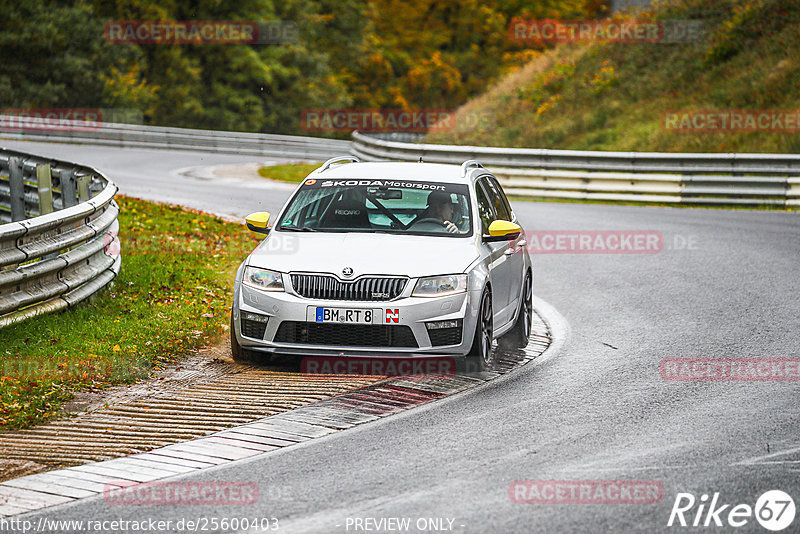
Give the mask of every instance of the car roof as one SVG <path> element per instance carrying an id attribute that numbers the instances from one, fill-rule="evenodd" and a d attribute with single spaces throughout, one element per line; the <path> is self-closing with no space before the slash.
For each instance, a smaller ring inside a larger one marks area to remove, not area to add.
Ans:
<path id="1" fill-rule="evenodd" d="M 332 165 L 320 173 L 313 173 L 316 179 L 401 179 L 421 181 L 470 184 L 472 173 L 475 169 L 470 169 L 466 176 L 462 176 L 462 170 L 460 165 L 429 163 L 407 162 L 357 162 Z"/>

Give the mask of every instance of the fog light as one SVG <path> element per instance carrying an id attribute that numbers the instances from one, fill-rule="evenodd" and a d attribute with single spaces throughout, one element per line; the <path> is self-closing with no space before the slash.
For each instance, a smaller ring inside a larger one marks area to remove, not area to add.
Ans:
<path id="1" fill-rule="evenodd" d="M 243 311 L 241 314 L 242 319 L 245 320 L 257 322 L 262 323 L 268 323 L 269 316 L 252 313 Z"/>
<path id="2" fill-rule="evenodd" d="M 263 340 L 266 330 L 269 317 L 265 315 L 241 311 L 241 332 L 243 336 L 256 339 Z"/>
<path id="3" fill-rule="evenodd" d="M 445 321 L 430 322 L 426 323 L 427 330 L 433 330 L 449 328 L 456 328 L 460 327 L 461 321 L 459 320 L 449 320 Z"/>

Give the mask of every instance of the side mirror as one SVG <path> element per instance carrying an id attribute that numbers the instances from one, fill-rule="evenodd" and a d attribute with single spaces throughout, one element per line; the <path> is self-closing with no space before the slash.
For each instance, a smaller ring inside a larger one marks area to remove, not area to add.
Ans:
<path id="1" fill-rule="evenodd" d="M 252 232 L 259 234 L 268 234 L 270 230 L 268 227 L 268 223 L 270 218 L 270 213 L 266 212 L 257 212 L 251 214 L 246 217 L 246 224 L 248 229 Z"/>
<path id="2" fill-rule="evenodd" d="M 484 236 L 484 242 L 495 242 L 510 241 L 516 239 L 521 234 L 522 228 L 517 224 L 503 220 L 496 220 L 489 225 L 489 236 Z"/>

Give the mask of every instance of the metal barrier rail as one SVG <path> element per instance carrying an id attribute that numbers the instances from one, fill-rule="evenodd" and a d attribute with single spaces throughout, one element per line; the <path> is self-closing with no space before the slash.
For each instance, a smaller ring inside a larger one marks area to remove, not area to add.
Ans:
<path id="1" fill-rule="evenodd" d="M 387 140 L 387 135 L 368 136 L 354 131 L 352 144 L 348 141 L 296 136 L 213 131 L 120 124 L 62 121 L 48 129 L 29 128 L 17 133 L 8 132 L 9 125 L 20 127 L 19 117 L 0 115 L 0 135 L 63 142 L 88 142 L 97 145 L 163 149 L 174 149 L 261 156 L 274 156 L 303 159 L 326 159 L 338 153 L 351 152 L 366 161 L 387 160 L 425 161 L 458 164 L 469 159 L 476 159 L 491 168 L 509 194 L 533 198 L 580 199 L 626 202 L 648 202 L 716 205 L 773 205 L 781 207 L 800 207 L 800 155 L 762 154 L 714 154 L 603 152 L 462 146 L 423 144 Z M 29 188 L 25 196 L 25 204 L 35 210 L 35 192 Z M 0 181 L 0 203 L 8 197 L 8 189 Z M 62 206 L 60 196 L 54 195 L 55 208 Z"/>
<path id="2" fill-rule="evenodd" d="M 114 200 L 117 186 L 92 168 L 0 148 L 0 328 L 39 314 L 67 308 L 89 297 L 110 283 L 120 271 L 121 261 L 117 216 L 120 210 Z"/>
<path id="3" fill-rule="evenodd" d="M 540 198 L 720 205 L 773 205 L 787 207 L 800 207 L 800 155 L 762 154 L 715 154 L 603 152 L 462 146 L 406 143 L 386 140 L 381 137 L 354 132 L 351 153 L 366 161 L 385 161 L 390 160 L 417 161 L 421 156 L 425 162 L 460 164 L 472 158 L 491 168 L 509 195 Z"/>
<path id="4" fill-rule="evenodd" d="M 32 124 L 24 125 L 21 121 L 24 117 L 0 115 L 0 136 L 11 138 L 18 137 L 25 139 L 74 143 L 89 142 L 94 145 L 102 145 L 124 147 L 198 151 L 259 156 L 278 156 L 301 159 L 325 160 L 336 154 L 349 151 L 351 141 L 298 136 L 203 130 L 108 123 L 91 123 L 79 121 L 60 121 L 36 127 Z"/>

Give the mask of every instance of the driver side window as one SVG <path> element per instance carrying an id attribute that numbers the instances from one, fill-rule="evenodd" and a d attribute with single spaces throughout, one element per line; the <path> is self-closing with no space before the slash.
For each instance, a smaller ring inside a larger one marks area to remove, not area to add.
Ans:
<path id="1" fill-rule="evenodd" d="M 484 179 L 483 183 L 489 196 L 498 220 L 512 221 L 513 219 L 510 210 L 506 201 L 502 195 L 499 186 L 494 179 Z"/>
<path id="2" fill-rule="evenodd" d="M 481 219 L 482 235 L 488 235 L 489 231 L 489 226 L 495 219 L 495 213 L 488 196 L 484 189 L 484 180 L 480 180 L 476 185 L 476 197 L 478 205 L 478 213 Z"/>
<path id="3" fill-rule="evenodd" d="M 334 196 L 326 191 L 320 191 L 309 198 L 307 203 L 285 215 L 282 226 L 287 226 L 302 227 L 308 225 L 315 225 L 326 206 L 330 204 Z"/>

